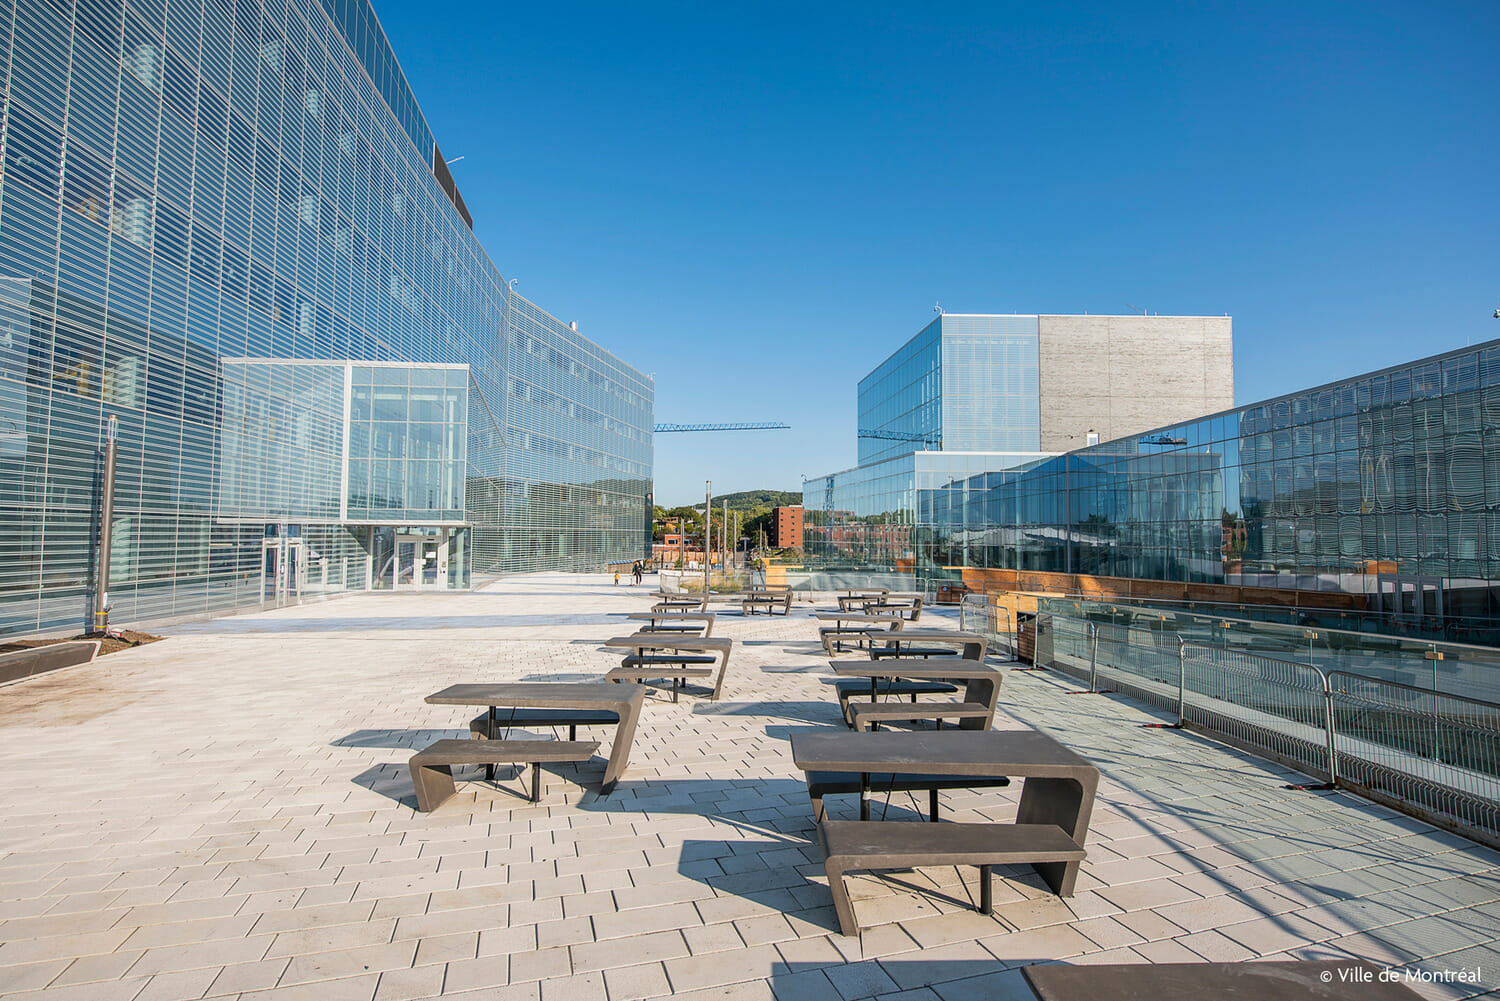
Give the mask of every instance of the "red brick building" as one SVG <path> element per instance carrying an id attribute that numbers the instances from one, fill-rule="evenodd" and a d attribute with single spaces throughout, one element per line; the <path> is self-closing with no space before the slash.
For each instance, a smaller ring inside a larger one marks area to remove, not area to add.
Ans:
<path id="1" fill-rule="evenodd" d="M 802 549 L 803 542 L 804 508 L 800 505 L 777 507 L 772 510 L 773 517 L 768 541 L 770 545 L 779 548 L 791 548 Z"/>

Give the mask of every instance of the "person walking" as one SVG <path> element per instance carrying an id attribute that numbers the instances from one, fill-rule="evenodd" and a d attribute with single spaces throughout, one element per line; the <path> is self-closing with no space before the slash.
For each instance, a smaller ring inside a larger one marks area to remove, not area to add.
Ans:
<path id="1" fill-rule="evenodd" d="M 641 584 L 643 579 L 644 569 L 642 563 L 638 560 L 633 566 L 633 571 L 635 582 L 635 584 Z"/>
<path id="2" fill-rule="evenodd" d="M 614 573 L 614 586 L 618 586 L 620 579 L 620 574 L 617 568 Z"/>

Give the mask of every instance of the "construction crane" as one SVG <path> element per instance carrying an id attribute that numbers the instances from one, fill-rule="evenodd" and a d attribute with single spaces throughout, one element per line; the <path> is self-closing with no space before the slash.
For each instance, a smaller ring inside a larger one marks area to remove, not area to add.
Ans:
<path id="1" fill-rule="evenodd" d="M 941 432 L 937 431 L 922 433 L 893 430 L 861 429 L 857 432 L 859 437 L 865 438 L 915 442 L 919 442 L 925 445 L 941 448 Z"/>
<path id="2" fill-rule="evenodd" d="M 655 424 L 654 431 L 658 433 L 671 432 L 696 432 L 789 429 L 789 425 L 778 422 L 761 422 L 755 423 L 693 424 Z"/>

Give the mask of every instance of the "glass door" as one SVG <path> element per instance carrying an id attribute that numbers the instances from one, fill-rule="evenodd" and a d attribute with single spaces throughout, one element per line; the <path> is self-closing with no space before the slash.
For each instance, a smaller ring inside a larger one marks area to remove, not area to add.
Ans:
<path id="1" fill-rule="evenodd" d="M 304 548 L 300 539 L 290 539 L 285 541 L 282 581 L 282 598 L 291 599 L 300 598 L 305 582 L 306 569 L 304 557 Z"/>
<path id="2" fill-rule="evenodd" d="M 439 587 L 445 585 L 444 575 L 439 573 L 440 561 L 440 554 L 444 547 L 439 537 L 427 537 L 420 540 L 419 581 L 419 586 L 426 588 Z"/>
<path id="3" fill-rule="evenodd" d="M 280 579 L 281 567 L 279 539 L 264 539 L 263 546 L 260 600 L 264 603 L 276 600 L 280 593 Z"/>
<path id="4" fill-rule="evenodd" d="M 420 540 L 398 537 L 396 544 L 396 562 L 395 585 L 397 589 L 415 587 L 418 583 L 417 564 Z"/>

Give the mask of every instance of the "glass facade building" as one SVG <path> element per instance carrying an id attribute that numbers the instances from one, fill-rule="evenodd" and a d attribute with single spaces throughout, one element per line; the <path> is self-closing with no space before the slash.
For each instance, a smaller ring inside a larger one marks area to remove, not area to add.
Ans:
<path id="1" fill-rule="evenodd" d="M 807 483 L 809 506 L 828 494 L 820 530 L 805 529 L 809 555 L 826 564 L 897 566 L 896 552 L 907 551 L 917 572 L 938 575 L 964 568 L 1030 569 L 1161 580 L 1337 590 L 1368 594 L 1374 606 L 1420 614 L 1490 616 L 1500 611 L 1500 345 L 1498 340 L 1055 456 L 1038 457 L 1005 471 L 923 475 L 916 453 L 915 488 L 909 496 L 860 470 Z M 905 523 L 902 535 L 873 552 L 852 544 L 870 523 Z"/>
<path id="2" fill-rule="evenodd" d="M 346 0 L 0 0 L 3 171 L 0 175 L 0 633 L 75 629 L 89 621 L 96 591 L 102 429 L 112 415 L 120 425 L 108 588 L 115 623 L 165 619 L 293 599 L 313 592 L 386 587 L 462 587 L 479 578 L 534 569 L 589 569 L 642 555 L 651 475 L 652 381 L 513 291 L 472 234 L 472 219 L 368 3 Z"/>
<path id="3" fill-rule="evenodd" d="M 942 314 L 862 380 L 858 388 L 858 459 L 861 467 L 913 451 L 913 442 L 927 449 L 970 452 L 1035 452 L 1040 450 L 1039 357 L 1039 317 Z"/>

